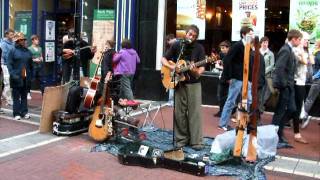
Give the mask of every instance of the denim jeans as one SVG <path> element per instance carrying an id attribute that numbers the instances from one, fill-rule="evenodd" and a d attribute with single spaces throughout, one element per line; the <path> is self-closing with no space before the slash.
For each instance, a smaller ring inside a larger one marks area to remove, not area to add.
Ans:
<path id="1" fill-rule="evenodd" d="M 16 87 L 12 88 L 13 107 L 13 116 L 22 116 L 22 117 L 28 113 L 27 100 L 27 88 L 25 85 L 21 87 Z"/>
<path id="2" fill-rule="evenodd" d="M 309 91 L 307 98 L 306 98 L 304 106 L 305 112 L 309 113 L 309 112 L 311 109 L 315 101 L 320 93 L 320 79 L 315 79 L 317 80 L 314 80 Z"/>
<path id="3" fill-rule="evenodd" d="M 242 90 L 242 81 L 235 79 L 231 79 L 231 83 L 230 84 L 228 93 L 228 97 L 223 108 L 219 124 L 219 126 L 223 127 L 227 126 L 231 117 L 231 115 L 232 111 L 235 106 L 235 103 L 237 98 Z M 248 108 L 251 103 L 252 99 L 251 92 L 251 84 L 249 81 L 248 86 Z"/>

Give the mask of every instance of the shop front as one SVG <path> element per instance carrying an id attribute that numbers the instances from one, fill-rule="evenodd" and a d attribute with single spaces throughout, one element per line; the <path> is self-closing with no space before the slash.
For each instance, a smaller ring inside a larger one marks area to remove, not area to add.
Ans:
<path id="1" fill-rule="evenodd" d="M 199 23 L 201 34 L 199 41 L 205 48 L 207 55 L 213 52 L 219 51 L 218 47 L 219 43 L 225 40 L 229 40 L 233 43 L 238 40 L 233 37 L 234 22 L 240 24 L 250 21 L 253 25 L 259 26 L 262 23 L 263 27 L 256 27 L 256 31 L 260 38 L 263 36 L 268 36 L 270 40 L 270 49 L 276 53 L 284 43 L 287 33 L 290 28 L 296 28 L 294 23 L 289 26 L 289 15 L 292 4 L 289 0 L 282 1 L 268 0 L 263 3 L 259 2 L 259 14 L 255 14 L 252 10 L 257 10 L 256 5 L 241 6 L 241 3 L 247 2 L 251 3 L 259 1 L 251 1 L 243 0 L 239 1 L 238 9 L 242 9 L 242 15 L 236 13 L 234 4 L 232 0 L 186 0 L 152 0 L 139 2 L 137 6 L 137 48 L 142 62 L 136 75 L 135 92 L 136 98 L 159 100 L 167 101 L 168 94 L 162 86 L 160 73 L 161 63 L 161 58 L 164 52 L 164 42 L 166 34 L 173 34 L 180 38 L 187 21 L 191 24 Z M 201 78 L 202 86 L 203 104 L 218 105 L 217 94 L 217 85 L 219 81 L 219 73 L 215 71 L 209 64 Z M 314 0 L 301 0 L 296 2 L 297 6 L 313 6 L 318 8 L 318 2 Z M 195 12 L 192 16 L 196 16 L 201 22 L 188 19 L 185 14 L 189 15 Z M 189 8 L 184 15 L 180 8 Z M 301 8 L 300 13 L 307 12 L 308 8 Z M 239 31 L 235 37 L 240 38 Z M 203 15 L 203 8 L 205 8 L 205 12 Z M 232 20 L 239 18 L 236 22 Z"/>

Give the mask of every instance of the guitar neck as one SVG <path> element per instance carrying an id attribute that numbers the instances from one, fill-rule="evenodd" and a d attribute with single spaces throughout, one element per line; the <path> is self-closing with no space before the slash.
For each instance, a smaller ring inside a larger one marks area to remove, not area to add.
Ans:
<path id="1" fill-rule="evenodd" d="M 102 114 L 106 101 L 106 96 L 107 86 L 107 82 L 105 82 L 104 85 L 102 93 L 102 103 L 100 107 L 101 109 L 100 110 L 102 111 L 100 111 Z"/>
<path id="2" fill-rule="evenodd" d="M 209 61 L 207 59 L 194 63 L 195 67 L 198 67 L 207 63 Z M 183 72 L 188 71 L 190 69 L 191 65 L 188 65 L 182 68 L 181 69 L 180 71 Z"/>

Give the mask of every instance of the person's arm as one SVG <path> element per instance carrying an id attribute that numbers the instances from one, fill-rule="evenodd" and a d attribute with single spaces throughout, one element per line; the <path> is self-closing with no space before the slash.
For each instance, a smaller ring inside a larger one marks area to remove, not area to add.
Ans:
<path id="1" fill-rule="evenodd" d="M 237 43 L 232 46 L 226 55 L 223 59 L 223 75 L 224 79 L 228 82 L 231 80 L 232 72 L 232 61 L 238 53 L 239 52 L 241 48 L 240 46 L 241 44 L 237 42 Z"/>
<path id="2" fill-rule="evenodd" d="M 269 60 L 270 64 L 265 64 L 266 66 L 265 72 L 266 74 L 270 72 L 272 72 L 273 68 L 274 70 L 275 62 L 275 58 L 273 52 L 270 51 L 268 55 L 268 58 L 271 58 Z"/>
<path id="3" fill-rule="evenodd" d="M 11 49 L 8 54 L 7 64 L 7 68 L 10 75 L 10 77 L 12 77 L 13 79 L 17 79 L 20 78 L 16 75 L 15 75 L 13 67 L 13 57 L 14 49 Z"/>
<path id="4" fill-rule="evenodd" d="M 166 52 L 164 57 L 162 57 L 161 61 L 162 65 L 168 68 L 173 71 L 176 67 L 174 64 L 170 64 L 169 61 L 170 60 L 173 58 L 176 50 L 176 46 L 177 47 L 179 42 L 175 42 L 174 44 L 170 46 L 170 47 Z"/>
<path id="5" fill-rule="evenodd" d="M 275 65 L 275 68 L 273 76 L 273 84 L 274 88 L 280 89 L 286 87 L 286 85 L 287 85 L 285 81 L 287 81 L 287 73 L 286 71 L 288 62 L 290 59 L 290 52 L 282 49 L 282 50 L 279 51 L 277 61 Z"/>
<path id="6" fill-rule="evenodd" d="M 113 58 L 113 62 L 115 63 L 119 63 L 119 62 L 121 58 L 121 49 L 119 53 L 115 53 L 115 54 Z"/>

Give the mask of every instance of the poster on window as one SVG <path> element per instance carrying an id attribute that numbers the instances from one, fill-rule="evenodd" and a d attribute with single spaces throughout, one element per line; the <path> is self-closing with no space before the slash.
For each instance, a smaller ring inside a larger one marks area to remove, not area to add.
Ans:
<path id="1" fill-rule="evenodd" d="M 242 26 L 247 26 L 251 27 L 254 31 L 254 34 L 258 36 L 260 38 L 264 36 L 265 22 L 265 0 L 233 0 L 232 7 L 232 41 L 236 41 L 240 40 L 240 30 Z"/>
<path id="2" fill-rule="evenodd" d="M 183 38 L 185 35 L 185 31 L 188 26 L 192 24 L 196 25 L 199 29 L 199 34 L 198 39 L 201 40 L 205 39 L 205 31 L 206 25 L 205 27 L 206 22 L 205 19 L 206 1 L 204 0 L 177 0 L 177 17 L 176 30 L 176 34 L 177 38 Z"/>
<path id="3" fill-rule="evenodd" d="M 55 21 L 50 20 L 46 20 L 46 40 L 51 41 L 51 40 L 55 40 Z"/>
<path id="4" fill-rule="evenodd" d="M 45 42 L 45 62 L 54 62 L 55 60 L 55 43 L 53 42 Z"/>
<path id="5" fill-rule="evenodd" d="M 290 8 L 289 25 L 289 29 L 297 29 L 303 32 L 305 32 L 309 35 L 310 43 L 314 43 L 316 39 L 320 39 L 320 1 L 318 0 L 291 0 L 290 3 Z"/>

